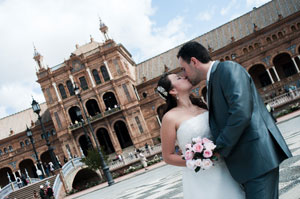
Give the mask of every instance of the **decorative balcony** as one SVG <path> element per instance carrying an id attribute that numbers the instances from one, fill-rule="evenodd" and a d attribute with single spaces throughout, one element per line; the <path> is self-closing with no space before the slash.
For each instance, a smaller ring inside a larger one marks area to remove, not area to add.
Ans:
<path id="1" fill-rule="evenodd" d="M 96 122 L 97 121 L 101 119 L 109 116 L 119 112 L 120 110 L 121 112 L 121 108 L 118 106 L 114 108 L 108 110 L 103 113 L 98 113 L 97 115 L 93 116 L 89 116 L 89 119 L 90 123 Z M 70 124 L 69 129 L 72 131 L 82 127 L 82 122 L 78 122 L 74 124 Z M 89 123 L 85 122 L 84 122 L 86 126 Z"/>
<path id="2" fill-rule="evenodd" d="M 279 107 L 283 105 L 300 99 L 300 88 L 293 90 L 291 90 L 287 93 L 281 95 L 273 98 L 274 99 L 266 100 L 265 103 L 267 103 L 272 107 L 277 108 L 275 107 Z"/>

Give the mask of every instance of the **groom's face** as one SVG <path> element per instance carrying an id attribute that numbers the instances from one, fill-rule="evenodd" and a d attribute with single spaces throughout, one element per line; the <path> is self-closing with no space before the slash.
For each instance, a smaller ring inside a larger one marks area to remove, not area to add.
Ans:
<path id="1" fill-rule="evenodd" d="M 196 61 L 194 57 L 192 58 L 191 59 L 190 63 L 188 63 L 180 57 L 179 56 L 179 61 L 181 68 L 183 74 L 181 75 L 187 78 L 193 86 L 197 85 L 202 79 L 201 80 L 202 75 L 199 69 L 197 69 L 196 65 L 197 65 Z"/>

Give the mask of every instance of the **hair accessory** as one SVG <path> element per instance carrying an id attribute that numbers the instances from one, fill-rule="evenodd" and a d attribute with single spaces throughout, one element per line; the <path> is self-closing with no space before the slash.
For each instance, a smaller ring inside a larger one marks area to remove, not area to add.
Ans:
<path id="1" fill-rule="evenodd" d="M 161 86 L 159 86 L 155 89 L 157 90 L 160 97 L 165 100 L 167 99 L 168 92 L 165 90 L 166 89 Z"/>

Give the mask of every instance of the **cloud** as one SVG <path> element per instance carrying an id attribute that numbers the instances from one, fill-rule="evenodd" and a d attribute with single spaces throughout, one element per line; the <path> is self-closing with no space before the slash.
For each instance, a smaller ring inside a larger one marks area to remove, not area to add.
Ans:
<path id="1" fill-rule="evenodd" d="M 1 29 L 0 36 L 0 58 L 1 62 L 0 67 L 1 72 L 0 75 L 0 117 L 29 107 L 31 100 L 30 94 L 37 95 L 41 102 L 44 101 L 39 86 L 36 82 L 36 64 L 33 59 L 33 47 L 32 43 L 34 42 L 37 49 L 44 57 L 44 63 L 50 67 L 62 63 L 65 57 L 67 60 L 70 55 L 75 49 L 75 44 L 82 45 L 90 41 L 89 40 L 91 34 L 96 41 L 102 41 L 103 37 L 99 30 L 98 14 L 109 28 L 108 34 L 118 43 L 122 43 L 129 51 L 137 63 L 169 49 L 187 40 L 185 32 L 188 27 L 182 16 L 177 16 L 161 27 L 157 27 L 155 21 L 151 21 L 151 17 L 155 12 L 151 0 L 133 0 L 129 1 L 115 0 L 88 0 L 84 1 L 76 0 L 28 0 L 24 1 L 12 0 L 0 2 L 0 25 Z"/>
<path id="2" fill-rule="evenodd" d="M 0 118 L 4 117 L 11 113 L 11 111 L 16 112 L 18 112 L 31 107 L 32 97 L 33 97 L 39 102 L 43 102 L 44 100 L 43 94 L 40 92 L 35 92 L 34 90 L 40 86 L 38 84 L 34 82 L 29 82 L 21 81 L 19 82 L 12 82 L 8 84 L 1 85 L 0 90 L 1 95 L 0 102 L 1 106 L 0 107 Z"/>
<path id="3" fill-rule="evenodd" d="M 196 19 L 200 21 L 210 21 L 214 15 L 215 13 L 215 7 L 211 7 L 213 8 L 207 10 L 203 12 L 201 12 L 197 15 Z"/>
<path id="4" fill-rule="evenodd" d="M 221 9 L 221 15 L 223 15 L 223 16 L 227 14 L 228 14 L 229 11 L 233 9 L 234 5 L 235 7 L 237 2 L 236 0 L 231 0 L 227 6 Z"/>
<path id="5" fill-rule="evenodd" d="M 258 7 L 270 1 L 271 0 L 246 0 L 246 3 L 248 7 Z"/>

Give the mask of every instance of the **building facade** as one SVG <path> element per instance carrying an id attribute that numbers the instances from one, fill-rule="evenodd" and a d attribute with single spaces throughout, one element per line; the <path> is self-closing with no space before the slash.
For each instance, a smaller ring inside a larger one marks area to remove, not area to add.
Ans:
<path id="1" fill-rule="evenodd" d="M 175 73 L 179 71 L 176 55 L 181 45 L 176 47 L 138 64 L 135 63 L 126 48 L 108 37 L 106 24 L 100 23 L 100 30 L 104 36 L 106 42 L 101 43 L 94 41 L 92 37 L 90 42 L 81 46 L 76 45 L 76 49 L 67 60 L 56 66 L 48 68 L 44 65 L 42 55 L 35 49 L 34 58 L 38 65 L 37 80 L 40 85 L 47 103 L 42 104 L 42 117 L 51 141 L 58 159 L 63 162 L 64 157 L 82 156 L 87 154 L 88 143 L 84 132 L 86 131 L 94 147 L 97 141 L 106 154 L 120 154 L 128 148 L 143 147 L 146 143 L 150 145 L 159 144 L 160 119 L 158 115 L 164 102 L 155 92 L 155 88 L 160 75 L 164 72 L 170 71 Z M 193 39 L 201 43 L 208 48 L 213 59 L 222 61 L 233 60 L 245 67 L 252 77 L 263 99 L 279 110 L 285 103 L 299 101 L 297 93 L 300 83 L 300 3 L 296 0 L 274 0 L 205 34 Z M 44 162 L 50 162 L 50 157 L 41 133 L 41 127 L 31 109 L 0 119 L 1 128 L 6 132 L 1 136 L 0 145 L 0 177 L 2 186 L 8 183 L 7 172 L 12 180 L 23 171 L 27 170 L 31 176 L 35 176 L 36 160 L 25 132 L 26 125 L 31 127 L 40 159 Z M 206 83 L 202 82 L 192 90 L 197 96 L 206 96 Z M 291 87 L 295 90 L 295 95 L 282 103 Z M 82 104 L 73 89 L 76 84 L 79 88 L 82 99 Z M 87 120 L 91 123 L 96 139 L 91 135 Z M 87 118 L 83 112 L 87 111 Z M 17 128 L 13 125 L 18 123 Z"/>

